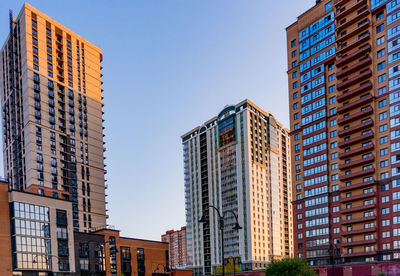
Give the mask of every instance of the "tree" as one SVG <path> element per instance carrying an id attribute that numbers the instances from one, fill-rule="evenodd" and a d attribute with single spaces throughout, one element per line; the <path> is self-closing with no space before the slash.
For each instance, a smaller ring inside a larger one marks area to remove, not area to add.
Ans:
<path id="1" fill-rule="evenodd" d="M 316 274 L 310 267 L 308 263 L 305 259 L 299 258 L 285 258 L 281 260 L 273 260 L 268 266 L 265 271 L 265 276 L 315 276 Z"/>

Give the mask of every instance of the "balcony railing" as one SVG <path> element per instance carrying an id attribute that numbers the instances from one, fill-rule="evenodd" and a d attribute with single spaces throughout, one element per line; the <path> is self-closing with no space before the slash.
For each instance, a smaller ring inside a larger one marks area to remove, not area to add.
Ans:
<path id="1" fill-rule="evenodd" d="M 373 120 L 369 120 L 369 121 L 355 125 L 349 128 L 339 131 L 339 137 L 347 136 L 348 135 L 355 132 L 360 131 L 367 128 L 372 127 L 374 124 Z"/>
<path id="2" fill-rule="evenodd" d="M 355 178 L 370 174 L 374 173 L 375 172 L 375 168 L 369 168 L 371 169 L 363 170 L 359 171 L 345 175 L 342 175 L 339 177 L 340 181 L 346 181 Z"/>
<path id="3" fill-rule="evenodd" d="M 368 44 L 361 47 L 361 48 L 343 57 L 338 59 L 336 63 L 337 67 L 341 67 L 351 61 L 363 56 L 365 56 L 365 54 L 371 51 L 371 46 L 372 45 Z"/>
<path id="4" fill-rule="evenodd" d="M 353 97 L 358 96 L 362 93 L 372 89 L 372 83 L 369 81 L 363 84 L 358 87 L 343 93 L 337 97 L 338 102 L 343 102 Z"/>
<path id="5" fill-rule="evenodd" d="M 346 117 L 344 117 L 338 120 L 338 124 L 341 125 L 347 124 L 351 122 L 364 117 L 372 114 L 373 112 L 373 111 L 372 107 L 368 107 L 363 110 L 360 111 L 352 114 Z"/>
<path id="6" fill-rule="evenodd" d="M 352 150 L 340 153 L 339 156 L 340 159 L 344 159 L 349 157 L 352 156 L 365 152 L 369 151 L 373 149 L 374 149 L 374 144 L 368 144 L 370 145 L 362 146 L 360 147 Z"/>
<path id="7" fill-rule="evenodd" d="M 373 70 L 369 69 L 357 75 L 338 84 L 337 86 L 337 90 L 341 91 L 342 90 L 353 85 L 366 79 L 372 76 L 372 71 Z"/>

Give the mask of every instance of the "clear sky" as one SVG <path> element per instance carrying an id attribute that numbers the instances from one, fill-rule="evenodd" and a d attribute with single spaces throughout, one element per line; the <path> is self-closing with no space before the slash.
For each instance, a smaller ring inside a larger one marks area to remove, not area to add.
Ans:
<path id="1" fill-rule="evenodd" d="M 109 223 L 122 231 L 120 235 L 159 240 L 164 231 L 185 225 L 184 191 L 181 135 L 216 115 L 228 104 L 235 104 L 247 98 L 265 110 L 270 111 L 288 128 L 288 113 L 286 39 L 285 28 L 295 21 L 296 17 L 314 5 L 315 0 L 116 0 L 33 0 L 29 3 L 103 49 L 105 120 L 106 161 L 107 166 Z M 0 41 L 2 45 L 8 33 L 8 10 L 12 8 L 16 16 L 24 2 L 20 0 L 0 0 Z"/>

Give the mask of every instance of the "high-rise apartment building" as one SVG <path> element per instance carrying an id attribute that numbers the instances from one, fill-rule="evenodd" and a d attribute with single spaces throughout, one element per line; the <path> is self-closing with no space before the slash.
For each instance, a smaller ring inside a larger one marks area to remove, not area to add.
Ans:
<path id="1" fill-rule="evenodd" d="M 177 268 L 183 268 L 187 267 L 187 261 L 186 228 L 184 225 L 180 230 L 174 231 L 175 230 L 170 230 L 165 233 L 161 237 L 162 242 L 169 242 L 169 258 L 170 268 L 176 269 Z"/>
<path id="2" fill-rule="evenodd" d="M 246 100 L 238 104 L 225 107 L 219 114 L 182 136 L 183 149 L 186 213 L 188 266 L 193 268 L 195 274 L 211 274 L 217 266 L 222 265 L 221 250 L 221 238 L 217 214 L 209 205 L 215 206 L 225 217 L 224 238 L 225 260 L 231 257 L 240 258 L 241 270 L 262 269 L 271 259 L 292 255 L 292 246 L 291 197 L 290 145 L 288 131 L 279 124 L 271 113 L 265 112 L 250 101 Z M 238 216 L 239 224 L 244 228 L 238 231 L 233 229 L 236 222 L 232 212 Z M 208 223 L 198 223 L 203 213 L 208 219 Z"/>
<path id="3" fill-rule="evenodd" d="M 73 225 L 75 230 L 85 231 L 106 225 L 104 148 L 103 144 L 102 93 L 101 69 L 102 53 L 101 49 L 28 4 L 25 3 L 17 18 L 13 18 L 10 11 L 10 33 L 0 53 L 0 81 L 2 112 L 4 169 L 11 188 L 72 201 Z"/>
<path id="4" fill-rule="evenodd" d="M 287 41 L 292 157 L 294 241 L 295 256 L 307 258 L 313 266 L 320 266 L 336 263 L 388 262 L 400 258 L 400 193 L 400 129 L 400 69 L 400 1 L 376 0 L 322 0 L 300 16 L 296 22 L 287 28 Z"/>

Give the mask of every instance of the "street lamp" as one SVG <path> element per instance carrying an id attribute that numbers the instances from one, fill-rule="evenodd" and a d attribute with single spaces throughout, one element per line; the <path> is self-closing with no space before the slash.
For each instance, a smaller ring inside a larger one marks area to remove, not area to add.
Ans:
<path id="1" fill-rule="evenodd" d="M 227 213 L 232 213 L 235 218 L 236 222 L 235 227 L 234 225 L 233 230 L 237 230 L 238 231 L 243 228 L 239 225 L 239 224 L 237 215 L 232 211 L 231 210 L 227 211 L 222 215 L 221 214 L 219 210 L 214 206 L 209 204 L 209 208 L 212 208 L 217 212 L 218 216 L 219 224 L 219 228 L 221 232 L 221 245 L 222 265 L 222 276 L 226 275 L 225 274 L 224 255 L 224 222 Z M 208 222 L 208 220 L 204 214 L 203 214 L 200 220 L 199 219 L 199 223 L 204 223 Z"/>
<path id="2" fill-rule="evenodd" d="M 336 253 L 334 249 L 336 249 L 336 251 L 339 250 L 336 244 L 337 243 L 334 243 L 330 245 L 330 249 L 332 253 L 332 275 L 335 276 L 335 254 L 336 256 L 335 252 Z"/>
<path id="3" fill-rule="evenodd" d="M 54 257 L 58 259 L 58 264 L 60 264 L 60 260 L 59 256 L 51 254 L 45 254 L 46 263 L 49 264 L 49 258 L 50 256 L 50 260 Z M 36 254 L 33 255 L 34 257 L 32 261 L 32 264 L 38 263 L 37 258 L 42 255 Z M 48 275 L 53 275 L 53 273 L 54 272 L 50 271 Z M 53 268 L 50 269 L 52 270 Z"/>

